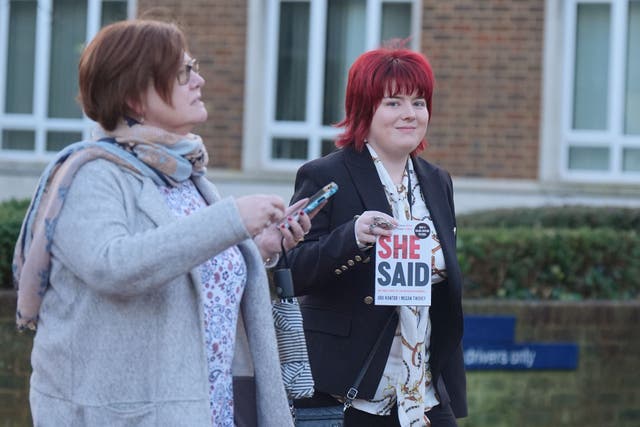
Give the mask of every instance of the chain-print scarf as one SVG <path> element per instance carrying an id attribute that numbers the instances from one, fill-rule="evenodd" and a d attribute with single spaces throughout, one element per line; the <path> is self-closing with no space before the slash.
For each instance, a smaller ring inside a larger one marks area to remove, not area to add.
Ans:
<path id="1" fill-rule="evenodd" d="M 427 360 L 426 355 L 426 336 L 429 312 L 429 306 L 398 306 L 401 339 L 402 367 L 402 374 L 398 376 L 395 386 L 399 421 L 401 426 L 421 427 L 431 425 L 425 413 L 430 408 L 425 406 L 424 397 L 426 393 Z M 408 199 L 408 177 L 406 172 L 403 176 L 401 186 L 396 186 L 373 148 L 367 144 L 369 150 L 391 206 L 394 217 L 401 222 L 411 220 L 411 211 Z M 412 161 L 408 159 L 407 169 L 411 174 L 413 170 Z"/>
<path id="2" fill-rule="evenodd" d="M 25 216 L 15 248 L 13 263 L 14 284 L 18 293 L 16 319 L 18 330 L 36 329 L 41 303 L 48 286 L 51 263 L 51 247 L 58 216 L 62 209 L 67 192 L 77 171 L 86 163 L 96 159 L 105 159 L 128 169 L 135 173 L 151 178 L 157 185 L 174 185 L 196 175 L 205 175 L 208 157 L 201 138 L 195 134 L 182 135 L 172 134 L 161 129 L 142 125 L 132 121 L 122 121 L 114 131 L 108 132 L 99 128 L 94 132 L 92 140 L 71 144 L 58 153 L 42 174 L 35 193 Z"/>

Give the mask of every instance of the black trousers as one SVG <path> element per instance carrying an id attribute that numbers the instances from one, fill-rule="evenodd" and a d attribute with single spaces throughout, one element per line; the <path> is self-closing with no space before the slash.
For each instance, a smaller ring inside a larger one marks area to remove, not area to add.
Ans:
<path id="1" fill-rule="evenodd" d="M 390 415 L 386 416 L 375 415 L 360 411 L 352 407 L 347 410 L 344 415 L 344 423 L 343 427 L 400 427 L 397 412 L 397 407 L 395 404 L 391 411 Z M 438 405 L 431 409 L 427 414 L 432 427 L 458 427 L 454 414 L 448 404 L 446 405 Z"/>

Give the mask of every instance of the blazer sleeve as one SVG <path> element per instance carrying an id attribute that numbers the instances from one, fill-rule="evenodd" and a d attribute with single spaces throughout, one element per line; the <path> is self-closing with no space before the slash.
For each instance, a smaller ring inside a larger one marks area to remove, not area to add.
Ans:
<path id="1" fill-rule="evenodd" d="M 355 241 L 354 226 L 355 220 L 353 212 L 362 211 L 352 207 L 354 197 L 347 188 L 343 188 L 344 180 L 337 179 L 326 167 L 318 167 L 312 163 L 301 166 L 296 177 L 295 190 L 292 200 L 292 204 L 302 198 L 311 196 L 320 188 L 333 180 L 339 181 L 340 187 L 338 191 L 317 214 L 312 220 L 312 226 L 304 241 L 294 248 L 288 253 L 295 289 L 297 295 L 304 295 L 321 291 L 328 291 L 331 287 L 348 285 L 343 278 L 345 277 L 343 265 L 354 264 L 366 260 L 369 255 L 358 248 Z"/>

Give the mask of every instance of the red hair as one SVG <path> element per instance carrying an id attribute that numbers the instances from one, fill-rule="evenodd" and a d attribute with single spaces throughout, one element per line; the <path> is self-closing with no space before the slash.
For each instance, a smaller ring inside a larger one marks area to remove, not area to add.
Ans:
<path id="1" fill-rule="evenodd" d="M 432 96 L 435 82 L 432 69 L 428 61 L 423 55 L 405 48 L 391 48 L 383 47 L 365 53 L 359 56 L 350 68 L 348 78 L 345 100 L 345 107 L 346 117 L 335 127 L 344 127 L 345 131 L 339 135 L 335 143 L 337 147 L 353 146 L 357 151 L 361 151 L 365 145 L 365 139 L 369 131 L 374 113 L 385 96 L 393 96 L 401 94 L 416 94 L 426 100 L 430 119 L 432 111 Z M 412 154 L 418 154 L 426 148 L 426 138 L 421 141 Z"/>

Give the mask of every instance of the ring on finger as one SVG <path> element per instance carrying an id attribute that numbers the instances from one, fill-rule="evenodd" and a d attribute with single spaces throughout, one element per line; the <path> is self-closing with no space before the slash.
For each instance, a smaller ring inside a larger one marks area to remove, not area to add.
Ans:
<path id="1" fill-rule="evenodd" d="M 369 233 L 372 234 L 373 234 L 373 231 L 377 225 L 375 222 L 370 224 L 369 225 Z"/>

